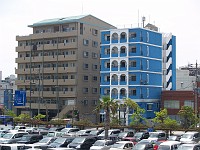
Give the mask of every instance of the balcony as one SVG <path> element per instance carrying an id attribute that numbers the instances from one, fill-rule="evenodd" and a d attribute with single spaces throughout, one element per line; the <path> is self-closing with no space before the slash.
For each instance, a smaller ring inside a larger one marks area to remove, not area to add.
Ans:
<path id="1" fill-rule="evenodd" d="M 68 92 L 64 91 L 59 91 L 58 93 L 59 97 L 64 97 L 62 98 L 69 97 L 76 97 L 76 91 L 66 91 Z M 49 98 L 56 97 L 57 93 L 56 91 L 43 91 L 43 97 L 45 98 Z M 32 97 L 33 97 L 37 98 L 39 94 L 39 92 L 37 91 L 32 91 L 31 96 Z M 26 91 L 26 94 L 29 99 L 30 96 L 30 91 Z M 41 90 L 40 94 L 40 96 L 42 92 Z"/>
<path id="2" fill-rule="evenodd" d="M 127 42 L 127 38 L 121 38 L 120 41 L 120 43 L 126 43 Z"/>
<path id="3" fill-rule="evenodd" d="M 31 40 L 40 39 L 53 38 L 62 37 L 66 37 L 77 36 L 78 33 L 77 30 L 71 30 L 67 32 L 50 32 L 42 33 L 32 34 L 25 36 L 16 36 L 16 40 L 19 41 Z"/>

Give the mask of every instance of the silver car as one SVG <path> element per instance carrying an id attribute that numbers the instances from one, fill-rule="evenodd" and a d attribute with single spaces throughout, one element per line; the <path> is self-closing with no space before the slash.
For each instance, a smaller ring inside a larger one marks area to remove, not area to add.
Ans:
<path id="1" fill-rule="evenodd" d="M 112 144 L 113 146 L 114 142 L 115 141 L 109 140 L 98 140 L 93 144 L 94 145 L 90 147 L 90 150 L 109 150 L 111 147 Z"/>

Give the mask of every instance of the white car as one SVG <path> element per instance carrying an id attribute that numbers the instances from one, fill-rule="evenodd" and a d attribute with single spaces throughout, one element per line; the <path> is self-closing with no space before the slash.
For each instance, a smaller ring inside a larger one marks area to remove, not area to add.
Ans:
<path id="1" fill-rule="evenodd" d="M 109 150 L 111 147 L 112 144 L 113 146 L 114 142 L 115 141 L 109 140 L 98 140 L 93 144 L 94 145 L 90 147 L 90 150 Z"/>
<path id="2" fill-rule="evenodd" d="M 111 150 L 132 150 L 132 149 L 134 146 L 133 142 L 129 141 L 119 141 L 117 142 L 113 145 L 112 146 L 110 149 Z"/>
<path id="3" fill-rule="evenodd" d="M 25 144 L 0 144 L 1 149 L 3 149 L 8 150 L 6 149 L 11 150 L 18 150 L 24 147 Z"/>

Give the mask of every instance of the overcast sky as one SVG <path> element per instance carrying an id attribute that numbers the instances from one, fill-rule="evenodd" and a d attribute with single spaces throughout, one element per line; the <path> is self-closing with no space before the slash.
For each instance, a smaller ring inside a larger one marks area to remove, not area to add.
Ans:
<path id="1" fill-rule="evenodd" d="M 146 23 L 149 22 L 158 26 L 161 32 L 170 32 L 177 37 L 176 46 L 177 50 L 176 55 L 177 68 L 189 64 L 187 63 L 195 64 L 196 60 L 200 64 L 200 17 L 200 0 L 0 0 L 0 69 L 3 73 L 3 79 L 8 76 L 15 73 L 15 67 L 17 67 L 14 59 L 18 56 L 14 49 L 17 45 L 16 39 L 16 35 L 27 35 L 32 33 L 32 28 L 27 27 L 27 26 L 39 21 L 46 19 L 57 18 L 80 15 L 90 14 L 115 26 L 120 28 L 125 27 L 137 27 L 138 23 L 138 15 L 140 23 L 142 15 L 146 17 Z"/>

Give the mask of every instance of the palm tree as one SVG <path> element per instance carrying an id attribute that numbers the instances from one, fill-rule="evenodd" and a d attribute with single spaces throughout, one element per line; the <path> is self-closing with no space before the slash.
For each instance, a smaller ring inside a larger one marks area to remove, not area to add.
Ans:
<path id="1" fill-rule="evenodd" d="M 105 139 L 108 139 L 108 131 L 110 128 L 110 116 L 112 112 L 112 115 L 115 115 L 117 111 L 118 106 L 118 102 L 116 100 L 115 102 L 113 98 L 112 100 L 109 96 L 105 96 L 101 98 L 103 99 L 101 101 L 100 99 L 98 106 L 97 104 L 96 110 L 100 110 L 102 109 L 104 110 L 106 115 L 105 118 Z"/>
<path id="2" fill-rule="evenodd" d="M 125 98 L 124 101 L 124 103 L 120 106 L 124 107 L 124 126 L 125 124 L 125 112 L 126 112 L 128 108 L 133 108 L 131 109 L 137 110 L 138 106 L 139 107 L 137 103 L 129 98 Z"/>

